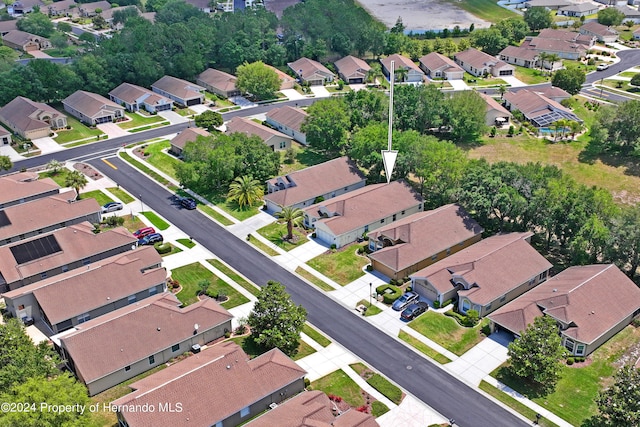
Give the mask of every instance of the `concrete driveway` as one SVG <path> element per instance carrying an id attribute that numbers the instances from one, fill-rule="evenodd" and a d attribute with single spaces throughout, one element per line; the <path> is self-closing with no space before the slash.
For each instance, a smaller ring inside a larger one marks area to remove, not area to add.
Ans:
<path id="1" fill-rule="evenodd" d="M 59 151 L 64 149 L 64 147 L 60 146 L 53 138 L 49 137 L 44 137 L 42 138 L 34 139 L 33 142 L 41 151 L 42 154 L 45 154 L 54 152 Z"/>
<path id="2" fill-rule="evenodd" d="M 158 112 L 158 115 L 164 118 L 170 122 L 172 124 L 174 124 L 185 123 L 189 121 L 189 119 L 178 114 L 172 111 L 161 111 L 163 112 Z"/>
<path id="3" fill-rule="evenodd" d="M 306 96 L 303 95 L 298 92 L 294 89 L 284 89 L 279 92 L 281 92 L 290 100 L 295 100 L 306 99 Z"/>
<path id="4" fill-rule="evenodd" d="M 498 78 L 500 78 L 506 82 L 512 87 L 519 87 L 528 86 L 514 76 L 501 76 Z"/>
<path id="5" fill-rule="evenodd" d="M 461 79 L 457 79 L 455 80 L 446 80 L 450 83 L 454 90 L 468 90 L 471 88 Z"/>
<path id="6" fill-rule="evenodd" d="M 505 332 L 498 332 L 490 335 L 454 361 L 445 365 L 448 370 L 454 373 L 460 378 L 474 386 L 478 386 L 484 377 L 488 376 L 491 372 L 504 363 L 508 358 L 507 351 L 508 343 L 512 340 L 512 336 Z"/>
<path id="7" fill-rule="evenodd" d="M 96 127 L 106 134 L 109 138 L 113 138 L 127 135 L 130 133 L 125 130 L 121 128 L 115 123 L 104 123 L 102 124 L 98 124 Z"/>
<path id="8" fill-rule="evenodd" d="M 3 144 L 1 145 L 0 146 L 0 155 L 3 156 L 8 156 L 12 162 L 14 162 L 25 159 L 25 157 L 21 155 L 14 149 L 9 145 L 7 144 Z"/>
<path id="9" fill-rule="evenodd" d="M 330 97 L 331 95 L 329 91 L 323 86 L 311 86 L 310 88 L 312 92 L 317 98 Z"/>

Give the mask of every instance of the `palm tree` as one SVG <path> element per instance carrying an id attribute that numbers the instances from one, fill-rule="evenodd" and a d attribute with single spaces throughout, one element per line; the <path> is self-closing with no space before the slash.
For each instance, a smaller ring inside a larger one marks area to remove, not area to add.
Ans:
<path id="1" fill-rule="evenodd" d="M 366 80 L 374 84 L 377 84 L 377 79 L 383 77 L 383 75 L 380 64 L 378 63 L 374 63 L 371 65 L 371 69 L 367 72 Z"/>
<path id="2" fill-rule="evenodd" d="M 498 88 L 498 90 L 501 96 L 501 99 L 503 99 L 504 94 L 507 90 L 506 86 L 504 85 L 500 85 Z"/>
<path id="3" fill-rule="evenodd" d="M 582 124 L 576 121 L 572 120 L 573 121 L 569 121 L 568 126 L 569 126 L 572 137 L 573 138 L 575 138 L 576 133 L 580 132 L 582 129 Z"/>
<path id="4" fill-rule="evenodd" d="M 65 181 L 65 186 L 73 188 L 76 192 L 79 198 L 80 189 L 84 188 L 88 183 L 86 176 L 82 173 L 78 171 L 72 171 L 66 176 Z"/>
<path id="5" fill-rule="evenodd" d="M 549 55 L 545 52 L 541 52 L 538 54 L 538 58 L 540 62 L 540 67 L 541 73 L 544 69 L 544 63 L 548 58 Z"/>
<path id="6" fill-rule="evenodd" d="M 303 212 L 301 209 L 290 206 L 281 206 L 281 211 L 275 214 L 279 223 L 287 223 L 287 231 L 288 233 L 286 237 L 287 240 L 291 240 L 293 237 L 293 226 L 301 226 L 304 216 Z"/>
<path id="7" fill-rule="evenodd" d="M 58 173 L 62 167 L 62 163 L 55 159 L 51 159 L 46 165 L 46 168 L 51 170 L 51 171 L 54 175 Z"/>
<path id="8" fill-rule="evenodd" d="M 404 82 L 407 77 L 408 73 L 408 69 L 404 67 L 399 67 L 399 68 L 395 70 L 395 80 L 398 82 Z"/>
<path id="9" fill-rule="evenodd" d="M 551 54 L 547 54 L 547 60 L 550 64 L 551 70 L 549 71 L 553 71 L 553 64 L 561 59 L 558 54 L 552 53 Z"/>
<path id="10" fill-rule="evenodd" d="M 245 206 L 252 206 L 260 200 L 264 194 L 264 190 L 261 182 L 255 179 L 251 176 L 240 176 L 235 178 L 229 187 L 229 190 L 226 198 L 231 201 L 235 201 L 241 209 Z"/>

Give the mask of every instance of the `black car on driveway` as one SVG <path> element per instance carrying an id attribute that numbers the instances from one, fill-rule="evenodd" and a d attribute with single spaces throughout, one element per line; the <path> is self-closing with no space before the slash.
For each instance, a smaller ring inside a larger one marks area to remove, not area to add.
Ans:
<path id="1" fill-rule="evenodd" d="M 401 319 L 406 321 L 410 321 L 427 311 L 429 307 L 428 303 L 422 302 L 417 302 L 409 305 L 406 309 L 402 311 L 401 315 Z"/>
<path id="2" fill-rule="evenodd" d="M 159 233 L 152 233 L 138 240 L 138 244 L 139 246 L 148 245 L 152 245 L 156 243 L 162 243 L 163 241 L 163 236 Z"/>

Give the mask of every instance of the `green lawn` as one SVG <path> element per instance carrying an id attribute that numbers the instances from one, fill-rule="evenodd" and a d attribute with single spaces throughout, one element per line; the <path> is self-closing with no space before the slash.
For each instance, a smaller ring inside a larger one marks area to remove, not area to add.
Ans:
<path id="1" fill-rule="evenodd" d="M 300 359 L 316 352 L 316 350 L 308 344 L 302 340 L 301 339 L 296 353 L 292 358 L 294 360 L 298 360 Z"/>
<path id="2" fill-rule="evenodd" d="M 121 189 L 118 187 L 111 187 L 106 189 L 110 192 L 124 203 L 127 204 L 132 202 L 136 200 L 135 199 L 125 191 Z"/>
<path id="3" fill-rule="evenodd" d="M 496 1 L 490 0 L 467 0 L 460 2 L 461 1 L 447 0 L 452 4 L 482 19 L 492 22 L 497 22 L 504 19 L 521 16 L 514 12 L 498 6 Z"/>
<path id="4" fill-rule="evenodd" d="M 177 108 L 173 111 L 183 117 L 191 116 L 197 113 L 189 108 L 187 108 L 175 107 Z"/>
<path id="5" fill-rule="evenodd" d="M 536 412 L 507 394 L 483 380 L 482 380 L 479 386 L 479 388 L 522 415 L 531 421 L 536 420 Z M 543 417 L 539 421 L 538 425 L 542 427 L 558 427 L 557 424 Z"/>
<path id="6" fill-rule="evenodd" d="M 110 202 L 113 202 L 113 200 L 103 192 L 100 190 L 93 190 L 95 191 L 84 192 L 80 194 L 80 198 L 83 199 L 93 198 L 97 201 L 100 206 L 102 206 Z"/>
<path id="7" fill-rule="evenodd" d="M 541 69 L 535 69 L 518 66 L 515 66 L 516 70 L 515 73 L 515 77 L 527 84 L 534 84 L 543 83 L 549 81 L 550 77 L 542 75 Z"/>
<path id="8" fill-rule="evenodd" d="M 158 142 L 148 145 L 144 150 L 144 152 L 149 155 L 144 159 L 149 163 L 172 178 L 176 179 L 175 166 L 180 163 L 180 160 L 161 151 L 170 147 L 170 142 L 166 140 L 164 141 Z"/>
<path id="9" fill-rule="evenodd" d="M 186 238 L 180 238 L 182 239 L 177 239 L 176 241 L 189 249 L 193 248 L 196 244 L 190 239 Z"/>
<path id="10" fill-rule="evenodd" d="M 328 394 L 332 394 L 343 398 L 346 403 L 353 407 L 359 407 L 365 403 L 360 387 L 342 370 L 338 370 L 311 383 L 309 388 L 313 390 L 320 390 Z"/>
<path id="11" fill-rule="evenodd" d="M 617 74 L 620 75 L 618 76 L 631 78 L 633 77 L 637 74 L 638 74 L 637 72 L 627 71 Z"/>
<path id="12" fill-rule="evenodd" d="M 521 380 L 510 376 L 504 366 L 490 374 L 500 381 L 556 414 L 572 424 L 579 426 L 588 418 L 598 413 L 595 401 L 599 392 L 606 386 L 613 382 L 613 376 L 617 369 L 615 365 L 623 355 L 640 342 L 640 328 L 628 326 L 589 356 L 592 361 L 588 366 L 581 367 L 580 363 L 563 367 L 561 373 L 561 378 L 553 394 L 542 397 L 535 397 L 536 393 Z M 637 356 L 632 356 L 634 361 Z"/>
<path id="13" fill-rule="evenodd" d="M 259 232 L 258 233 L 279 247 L 287 251 L 295 248 L 307 242 L 307 237 L 302 228 L 294 228 L 293 232 L 294 238 L 294 243 L 283 239 L 287 233 L 287 225 L 274 222 L 256 231 Z"/>
<path id="14" fill-rule="evenodd" d="M 315 151 L 311 147 L 306 147 L 296 142 L 291 145 L 295 152 L 295 161 L 291 164 L 285 163 L 285 151 L 281 151 L 281 164 L 280 175 L 285 175 L 294 171 L 300 170 L 332 159 L 325 154 Z"/>
<path id="15" fill-rule="evenodd" d="M 43 172 L 39 173 L 39 179 L 45 178 L 49 178 L 53 179 L 56 183 L 62 187 L 66 187 L 65 181 L 67 177 L 71 172 L 68 168 L 61 168 L 58 172 L 54 173 L 53 171 Z"/>
<path id="16" fill-rule="evenodd" d="M 180 248 L 170 243 L 165 243 L 167 244 L 171 247 L 171 251 L 163 254 L 160 254 L 162 258 L 163 257 L 171 255 L 182 252 L 183 250 Z"/>
<path id="17" fill-rule="evenodd" d="M 336 289 L 318 278 L 301 267 L 297 267 L 295 272 L 307 280 L 320 288 L 325 291 L 328 292 L 335 290 Z"/>
<path id="18" fill-rule="evenodd" d="M 399 338 L 407 343 L 413 347 L 433 360 L 441 364 L 445 364 L 451 362 L 451 360 L 409 334 L 403 331 L 399 331 Z"/>
<path id="19" fill-rule="evenodd" d="M 146 224 L 141 221 L 138 217 L 130 215 L 125 215 L 122 217 L 126 220 L 125 221 L 123 225 L 126 229 L 133 233 L 139 229 L 146 227 Z"/>
<path id="20" fill-rule="evenodd" d="M 53 139 L 59 144 L 62 144 L 83 139 L 94 137 L 94 138 L 104 133 L 98 129 L 92 129 L 86 126 L 69 114 L 64 111 L 61 112 L 67 116 L 67 124 L 72 128 L 69 130 L 59 130 L 55 132 L 59 135 Z"/>
<path id="21" fill-rule="evenodd" d="M 221 279 L 220 279 L 199 263 L 194 263 L 171 270 L 171 277 L 179 282 L 182 288 L 176 295 L 184 305 L 188 305 L 198 301 L 198 282 L 202 280 L 208 280 L 211 284 L 209 290 L 219 292 L 224 294 L 230 299 L 220 304 L 227 309 L 249 302 L 247 298 Z"/>
<path id="22" fill-rule="evenodd" d="M 156 229 L 160 230 L 160 231 L 168 229 L 170 225 L 156 214 L 154 212 L 148 211 L 141 212 L 141 214 L 147 218 L 153 225 Z"/>
<path id="23" fill-rule="evenodd" d="M 499 78 L 491 77 L 488 78 L 476 77 L 469 75 L 466 81 L 468 86 L 473 87 L 480 87 L 499 86 L 503 85 L 508 87 L 509 85 L 503 80 Z M 468 79 L 475 80 L 475 82 L 470 82 Z"/>
<path id="24" fill-rule="evenodd" d="M 375 372 L 362 363 L 358 362 L 350 365 L 351 368 L 366 380 L 366 382 L 376 389 L 394 403 L 400 404 L 402 397 L 402 390 L 396 386 L 379 374 Z"/>
<path id="25" fill-rule="evenodd" d="M 309 261 L 307 264 L 311 267 L 330 278 L 340 285 L 345 286 L 363 275 L 362 268 L 369 263 L 368 258 L 356 254 L 357 244 L 352 244 L 342 248 L 338 251 L 325 253 Z"/>
<path id="26" fill-rule="evenodd" d="M 120 152 L 120 157 L 135 167 L 139 169 L 156 181 L 161 185 L 168 187 L 172 191 L 178 188 L 166 179 L 154 171 L 153 171 L 145 165 L 139 161 L 133 158 L 132 156 L 125 152 Z"/>
<path id="27" fill-rule="evenodd" d="M 262 251 L 269 256 L 276 256 L 280 255 L 278 252 L 273 249 L 262 242 L 255 238 L 251 238 L 250 243 Z"/>
<path id="28" fill-rule="evenodd" d="M 163 117 L 157 115 L 149 116 L 143 116 L 139 114 L 135 113 L 124 113 L 130 120 L 116 123 L 120 128 L 126 130 L 138 127 L 155 124 L 159 125 L 163 122 L 168 124 Z"/>
<path id="29" fill-rule="evenodd" d="M 242 277 L 230 268 L 228 267 L 220 261 L 215 259 L 210 259 L 206 261 L 219 270 L 230 278 L 243 288 L 249 292 L 253 295 L 257 297 L 259 295 L 260 289 Z"/>
<path id="30" fill-rule="evenodd" d="M 332 341 L 319 332 L 314 328 L 308 324 L 305 324 L 302 331 L 316 342 L 322 346 L 327 347 Z"/>
<path id="31" fill-rule="evenodd" d="M 365 317 L 367 317 L 379 314 L 383 311 L 378 307 L 374 305 L 370 305 L 369 301 L 362 299 L 364 300 L 360 300 L 357 304 L 357 306 L 362 305 L 364 305 L 367 309 L 365 313 Z"/>
<path id="32" fill-rule="evenodd" d="M 230 338 L 230 340 L 241 346 L 247 355 L 251 358 L 258 356 L 266 352 L 266 350 L 255 343 L 250 334 L 245 336 Z M 317 351 L 300 339 L 300 343 L 298 347 L 297 352 L 292 358 L 294 360 L 298 360 L 316 352 Z"/>
<path id="33" fill-rule="evenodd" d="M 223 215 L 218 212 L 211 207 L 206 205 L 202 205 L 198 204 L 197 208 L 214 219 L 215 220 L 224 226 L 234 225 L 232 221 L 231 221 Z"/>
<path id="34" fill-rule="evenodd" d="M 427 312 L 409 323 L 410 327 L 450 351 L 459 356 L 463 354 L 478 343 L 485 337 L 480 334 L 480 324 L 473 328 L 466 328 L 459 325 L 453 318 L 431 311 Z"/>

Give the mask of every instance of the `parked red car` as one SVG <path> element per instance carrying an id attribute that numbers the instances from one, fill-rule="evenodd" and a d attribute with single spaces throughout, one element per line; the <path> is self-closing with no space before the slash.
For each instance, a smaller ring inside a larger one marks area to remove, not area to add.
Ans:
<path id="1" fill-rule="evenodd" d="M 133 234 L 137 239 L 141 239 L 146 236 L 157 232 L 155 230 L 153 227 L 146 227 L 141 229 L 140 229 L 133 233 Z"/>

